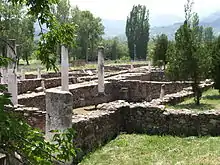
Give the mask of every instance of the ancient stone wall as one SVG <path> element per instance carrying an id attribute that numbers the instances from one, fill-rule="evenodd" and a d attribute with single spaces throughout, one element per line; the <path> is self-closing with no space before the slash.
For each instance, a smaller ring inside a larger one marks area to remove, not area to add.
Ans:
<path id="1" fill-rule="evenodd" d="M 122 132 L 131 133 L 141 133 L 162 135 L 164 134 L 182 136 L 214 135 L 212 136 L 220 135 L 220 111 L 208 111 L 198 112 L 187 110 L 175 110 L 167 109 L 162 105 L 158 105 L 160 104 L 172 102 L 175 97 L 177 101 L 182 97 L 191 96 L 192 92 L 188 89 L 175 94 L 166 95 L 163 100 L 159 101 L 156 99 L 150 102 L 134 103 L 129 103 L 125 101 L 120 101 L 120 100 L 108 103 L 99 104 L 96 110 L 92 111 L 85 115 L 74 113 L 73 118 L 73 125 L 77 133 L 74 141 L 78 147 L 82 149 L 81 156 L 112 139 Z M 37 111 L 40 116 L 36 115 L 37 113 L 25 111 L 28 121 L 32 126 L 39 127 L 44 130 L 45 126 L 45 112 Z M 213 84 L 204 84 L 201 86 L 204 90 L 210 88 Z M 85 88 L 81 88 L 84 90 L 89 90 Z"/>
<path id="2" fill-rule="evenodd" d="M 45 99 L 45 93 L 43 92 L 40 92 L 36 93 L 27 94 L 19 95 L 18 98 L 18 102 L 20 105 L 24 105 L 26 107 L 33 107 L 38 108 L 43 111 L 45 111 L 46 104 Z"/>
<path id="3" fill-rule="evenodd" d="M 165 84 L 165 94 L 175 93 L 181 90 L 186 87 L 190 86 L 190 83 L 174 82 L 176 83 L 166 82 L 154 82 L 134 80 L 128 80 L 124 81 L 105 82 L 105 96 L 99 96 L 98 93 L 97 84 L 95 81 L 93 82 L 80 83 L 71 85 L 69 87 L 70 92 L 73 94 L 73 108 L 76 108 L 91 105 L 97 105 L 97 104 L 109 102 L 121 99 L 131 102 L 135 102 L 150 101 L 153 99 L 158 98 L 160 95 L 161 84 Z M 44 111 L 46 106 L 45 103 L 45 95 L 42 91 L 38 93 L 25 94 L 19 97 L 19 104 L 21 104 L 30 107 L 36 107 Z M 127 93 L 124 93 L 122 91 L 123 88 L 127 88 Z M 128 97 L 123 96 L 126 94 Z"/>
<path id="4" fill-rule="evenodd" d="M 168 80 L 165 76 L 165 75 L 164 71 L 156 70 L 152 70 L 150 74 L 150 81 L 168 81 Z"/>
<path id="5" fill-rule="evenodd" d="M 181 91 L 182 89 L 190 86 L 190 83 L 186 82 L 156 82 L 150 81 L 126 80 L 122 80 L 124 81 L 116 82 L 114 85 L 114 89 L 119 89 L 116 91 L 120 91 L 123 88 L 127 88 L 128 91 L 127 96 L 128 94 L 126 101 L 132 102 L 151 101 L 152 99 L 159 98 L 161 90 L 161 85 L 165 84 L 165 94 L 175 93 Z M 118 93 L 117 92 L 115 100 L 122 99 L 124 98 Z"/>
<path id="6" fill-rule="evenodd" d="M 41 83 L 42 79 L 26 79 L 28 80 L 19 81 L 18 86 L 18 94 L 20 94 L 25 93 L 29 91 L 31 92 L 37 90 L 35 89 L 41 87 Z M 61 85 L 61 79 L 60 77 L 58 78 L 54 78 L 44 79 L 45 88 L 47 89 L 49 88 L 53 88 Z M 75 77 L 70 77 L 69 80 L 70 84 L 74 84 L 77 83 L 77 78 Z"/>
<path id="7" fill-rule="evenodd" d="M 220 111 L 215 111 L 195 112 L 188 110 L 173 110 L 165 109 L 158 107 L 147 107 L 137 106 L 129 109 L 129 114 L 125 120 L 126 122 L 125 126 L 125 130 L 129 133 L 140 133 L 155 134 L 159 135 L 166 134 L 178 136 L 198 136 L 211 135 L 213 136 L 220 135 Z"/>

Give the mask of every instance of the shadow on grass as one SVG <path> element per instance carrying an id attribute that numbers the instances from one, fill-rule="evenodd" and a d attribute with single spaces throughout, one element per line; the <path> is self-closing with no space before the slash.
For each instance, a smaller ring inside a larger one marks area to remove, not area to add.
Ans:
<path id="1" fill-rule="evenodd" d="M 194 104 L 196 103 L 188 103 L 184 104 L 181 104 L 173 106 L 177 109 L 188 109 L 201 111 L 213 109 L 216 108 L 214 106 L 210 104 L 206 104 L 202 103 L 199 105 Z"/>
<path id="2" fill-rule="evenodd" d="M 203 99 L 214 100 L 220 100 L 220 95 L 207 95 L 209 96 L 204 96 Z"/>

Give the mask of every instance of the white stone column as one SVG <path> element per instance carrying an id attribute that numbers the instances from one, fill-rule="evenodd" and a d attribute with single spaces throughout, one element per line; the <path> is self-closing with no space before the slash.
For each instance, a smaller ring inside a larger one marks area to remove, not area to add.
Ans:
<path id="1" fill-rule="evenodd" d="M 45 80 L 43 78 L 41 81 L 41 86 L 43 90 L 43 92 L 46 92 L 45 84 Z"/>
<path id="2" fill-rule="evenodd" d="M 16 54 L 16 48 L 15 41 L 16 40 L 13 39 L 9 40 L 9 44 L 11 45 L 7 45 L 7 57 L 11 58 L 11 59 L 15 60 L 15 61 L 9 64 L 8 67 L 8 92 L 11 93 L 12 97 L 11 96 L 11 100 L 13 104 L 13 105 L 17 105 L 18 104 L 18 100 L 17 95 L 18 95 L 17 78 L 17 71 Z"/>
<path id="3" fill-rule="evenodd" d="M 68 128 L 72 127 L 72 119 L 73 101 L 72 94 L 68 91 L 62 91 L 52 88 L 54 89 L 50 89 L 46 90 L 46 139 L 50 141 L 53 136 L 53 133 L 49 132 L 52 130 L 60 130 L 62 131 Z"/>
<path id="4" fill-rule="evenodd" d="M 24 69 L 21 69 L 21 79 L 22 81 L 25 80 L 25 73 Z"/>
<path id="5" fill-rule="evenodd" d="M 149 59 L 148 64 L 148 69 L 150 73 L 152 69 L 151 66 L 151 61 Z"/>
<path id="6" fill-rule="evenodd" d="M 99 45 L 98 52 L 98 93 L 100 94 L 104 94 L 105 90 L 104 81 L 104 47 L 100 46 Z"/>
<path id="7" fill-rule="evenodd" d="M 41 68 L 39 66 L 37 69 L 37 78 L 40 79 L 41 79 Z"/>
<path id="8" fill-rule="evenodd" d="M 61 90 L 64 91 L 69 91 L 69 80 L 68 76 L 69 78 L 68 71 L 69 67 L 68 56 L 68 49 L 64 46 L 62 46 L 61 49 L 61 85 L 62 83 L 61 87 L 62 85 Z"/>
<path id="9" fill-rule="evenodd" d="M 11 100 L 13 104 L 13 105 L 17 105 L 18 104 L 18 100 L 17 96 L 18 94 L 17 90 L 18 92 L 17 83 L 17 75 L 16 71 L 13 70 L 15 69 L 8 69 L 8 92 L 11 93 L 12 97 L 11 96 Z"/>
<path id="10" fill-rule="evenodd" d="M 7 72 L 7 67 L 2 67 L 1 70 L 1 84 L 7 84 L 8 82 L 8 78 L 7 74 L 8 70 Z"/>
<path id="11" fill-rule="evenodd" d="M 162 84 L 161 86 L 160 99 L 163 99 L 165 95 L 165 84 Z"/>

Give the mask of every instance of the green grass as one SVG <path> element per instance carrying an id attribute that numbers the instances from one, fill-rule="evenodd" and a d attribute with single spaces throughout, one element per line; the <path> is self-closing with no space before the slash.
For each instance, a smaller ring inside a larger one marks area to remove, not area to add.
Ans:
<path id="1" fill-rule="evenodd" d="M 34 59 L 29 61 L 30 65 L 26 65 L 26 62 L 22 60 L 19 61 L 19 70 L 22 69 L 24 69 L 26 73 L 33 74 L 37 74 L 37 69 L 40 65 L 41 68 L 41 72 L 44 73 L 50 72 L 54 72 L 53 70 L 47 71 L 45 67 L 46 66 L 42 66 L 40 61 L 38 60 L 34 60 Z M 83 66 L 84 65 L 80 66 L 74 66 L 74 67 L 70 65 L 71 67 L 69 68 L 73 70 L 80 69 L 96 69 L 97 67 L 97 63 L 95 62 L 91 63 L 89 63 Z M 131 62 L 121 61 L 105 61 L 105 65 L 118 65 L 127 64 L 131 64 Z M 134 62 L 132 63 L 134 64 L 148 64 L 147 61 L 136 61 Z M 59 69 L 59 66 L 58 67 Z"/>
<path id="2" fill-rule="evenodd" d="M 80 165 L 220 165 L 220 137 L 204 137 L 200 138 L 194 137 L 185 138 L 166 136 L 162 137 L 158 136 L 138 135 L 120 135 L 114 140 L 109 143 L 103 147 L 92 153 L 84 158 Z"/>
<path id="3" fill-rule="evenodd" d="M 194 100 L 193 98 L 187 99 L 183 102 L 179 104 L 172 106 L 167 106 L 167 108 L 178 109 L 188 109 L 197 111 L 212 110 L 210 109 L 220 110 L 220 95 L 218 91 L 218 90 L 211 89 L 203 93 L 200 103 L 202 103 L 199 106 L 195 104 Z"/>

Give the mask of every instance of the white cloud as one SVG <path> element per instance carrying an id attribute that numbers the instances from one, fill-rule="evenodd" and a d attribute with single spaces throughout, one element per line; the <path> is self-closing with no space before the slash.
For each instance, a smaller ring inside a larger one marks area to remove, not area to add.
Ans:
<path id="1" fill-rule="evenodd" d="M 80 9 L 85 10 L 89 10 L 94 14 L 102 18 L 109 19 L 113 19 L 122 20 L 126 19 L 127 16 L 132 8 L 133 4 L 139 4 L 146 5 L 147 7 L 150 11 L 150 15 L 153 17 L 157 15 L 161 15 L 164 14 L 168 15 L 170 14 L 183 17 L 184 15 L 184 5 L 186 2 L 186 0 L 70 0 L 72 5 L 78 5 Z M 199 12 L 197 13 L 202 17 L 215 11 L 220 10 L 220 1 L 218 0 L 195 0 L 194 8 L 193 8 L 195 12 Z"/>

